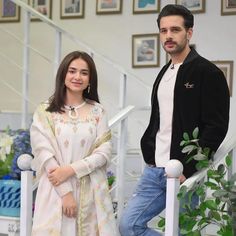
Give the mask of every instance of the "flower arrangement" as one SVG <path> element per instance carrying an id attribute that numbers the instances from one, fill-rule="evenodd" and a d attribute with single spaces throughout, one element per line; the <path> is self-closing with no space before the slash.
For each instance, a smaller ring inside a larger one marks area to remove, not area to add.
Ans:
<path id="1" fill-rule="evenodd" d="M 21 171 L 17 165 L 17 161 L 18 157 L 22 154 L 31 154 L 30 137 L 29 131 L 27 130 L 22 130 L 22 129 L 14 131 L 9 129 L 0 132 L 0 179 L 13 179 L 20 180 L 20 173 Z"/>
<path id="2" fill-rule="evenodd" d="M 109 170 L 108 172 L 107 170 L 107 175 L 108 185 L 111 189 L 112 184 L 115 182 L 115 178 L 116 178 L 113 172 Z"/>

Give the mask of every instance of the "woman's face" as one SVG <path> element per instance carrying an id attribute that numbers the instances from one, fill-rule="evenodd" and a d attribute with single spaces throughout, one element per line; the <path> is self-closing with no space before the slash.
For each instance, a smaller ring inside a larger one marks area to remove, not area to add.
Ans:
<path id="1" fill-rule="evenodd" d="M 79 93 L 83 94 L 83 91 L 87 88 L 89 84 L 90 74 L 89 68 L 87 62 L 80 58 L 79 58 L 72 61 L 69 66 L 67 72 L 65 79 L 65 84 L 67 92 L 72 92 Z"/>

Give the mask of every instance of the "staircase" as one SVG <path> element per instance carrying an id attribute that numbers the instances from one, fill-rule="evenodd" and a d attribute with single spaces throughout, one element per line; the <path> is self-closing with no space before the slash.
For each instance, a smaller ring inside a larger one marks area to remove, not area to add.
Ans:
<path id="1" fill-rule="evenodd" d="M 149 119 L 150 108 L 147 106 L 151 89 L 124 68 L 114 63 L 110 59 L 103 56 L 79 40 L 72 34 L 61 28 L 52 21 L 39 13 L 23 2 L 19 0 L 10 0 L 21 7 L 22 19 L 24 21 L 23 30 L 24 39 L 20 39 L 7 29 L 1 26 L 0 31 L 14 38 L 15 42 L 22 47 L 23 51 L 22 56 L 23 62 L 18 63 L 0 51 L 0 57 L 7 64 L 6 68 L 11 68 L 9 74 L 12 69 L 17 70 L 22 77 L 22 90 L 17 87 L 12 85 L 2 74 L 0 78 L 1 87 L 4 87 L 6 96 L 16 96 L 16 107 L 22 107 L 21 112 L 21 118 L 16 118 L 21 127 L 26 128 L 30 125 L 31 114 L 35 107 L 40 101 L 35 101 L 33 95 L 43 93 L 38 87 L 34 90 L 28 90 L 29 86 L 29 81 L 33 81 L 37 84 L 43 83 L 41 78 L 45 78 L 41 67 L 35 72 L 36 63 L 30 62 L 31 54 L 37 55 L 40 59 L 39 61 L 46 67 L 51 67 L 50 74 L 45 76 L 53 79 L 62 55 L 66 52 L 66 46 L 65 41 L 73 46 L 68 48 L 71 50 L 77 48 L 88 52 L 94 59 L 102 78 L 101 82 L 102 86 L 101 101 L 109 111 L 110 119 L 109 123 L 113 133 L 113 139 L 114 148 L 113 153 L 114 157 L 111 168 L 116 173 L 117 179 L 116 184 L 112 190 L 112 195 L 115 201 L 119 202 L 117 216 L 119 220 L 124 205 L 132 194 L 136 183 L 142 171 L 144 165 L 139 148 L 139 141 Z M 30 15 L 33 14 L 43 22 L 41 24 L 51 28 L 45 32 L 52 31 L 55 36 L 50 57 L 39 51 L 31 45 L 30 34 L 31 26 Z M 26 236 L 30 229 L 25 227 L 25 223 L 30 221 L 30 215 L 23 211 L 21 223 L 19 218 L 5 217 L 0 217 L 0 236 L 3 234 L 10 235 L 19 235 L 19 224 L 21 224 L 22 236 Z M 6 111 L 0 114 L 0 120 L 4 119 L 7 123 L 12 112 Z M 143 92 L 142 96 L 137 96 L 133 94 L 134 86 L 142 87 Z M 50 94 L 54 83 L 54 79 L 49 89 L 44 83 L 39 87 L 43 86 L 42 90 L 47 89 L 47 93 Z M 22 203 L 27 204 L 27 197 L 23 196 Z M 109 74 L 102 73 L 105 65 Z M 135 107 L 126 107 L 130 103 L 135 105 Z M 141 101 L 143 96 L 148 100 Z M 196 178 L 189 181 L 195 182 Z M 19 105 L 19 97 L 22 101 Z M 235 143 L 230 150 L 234 149 Z M 197 178 L 203 177 L 200 174 Z M 116 90 L 111 90 L 114 86 Z M 222 152 L 222 156 L 226 153 Z M 32 63 L 30 68 L 29 63 Z M 156 226 L 154 221 L 153 226 Z M 110 78 L 112 74 L 112 81 Z"/>

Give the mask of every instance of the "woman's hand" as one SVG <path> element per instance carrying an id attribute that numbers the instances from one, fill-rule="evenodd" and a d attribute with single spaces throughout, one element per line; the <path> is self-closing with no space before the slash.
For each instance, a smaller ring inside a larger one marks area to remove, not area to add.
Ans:
<path id="1" fill-rule="evenodd" d="M 77 215 L 77 205 L 74 197 L 72 193 L 73 192 L 70 192 L 66 194 L 62 197 L 62 210 L 64 215 L 70 218 L 75 218 Z"/>
<path id="2" fill-rule="evenodd" d="M 57 186 L 59 185 L 75 174 L 75 173 L 72 167 L 68 166 L 64 166 L 62 167 L 58 167 L 54 169 L 50 169 L 48 173 L 48 178 L 50 182 L 51 182 L 53 186 Z"/>

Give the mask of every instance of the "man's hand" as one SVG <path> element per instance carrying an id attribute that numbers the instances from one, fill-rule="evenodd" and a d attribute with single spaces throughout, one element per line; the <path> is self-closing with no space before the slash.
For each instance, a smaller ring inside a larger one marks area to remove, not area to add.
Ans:
<path id="1" fill-rule="evenodd" d="M 181 185 L 186 179 L 186 178 L 183 174 L 179 177 L 180 183 Z M 165 175 L 168 177 L 168 175 L 166 173 Z"/>
<path id="2" fill-rule="evenodd" d="M 186 179 L 187 178 L 183 175 L 182 174 L 179 178 L 180 182 L 181 185 Z"/>
<path id="3" fill-rule="evenodd" d="M 74 197 L 72 193 L 73 192 L 70 192 L 66 194 L 62 197 L 62 206 L 63 214 L 68 217 L 71 218 L 75 218 L 77 214 L 77 205 Z"/>
<path id="4" fill-rule="evenodd" d="M 56 169 L 53 169 L 49 170 L 48 177 L 49 181 L 51 182 L 53 186 L 57 186 L 59 185 L 75 174 L 74 170 L 69 166 L 65 166 L 61 167 L 57 167 Z"/>

